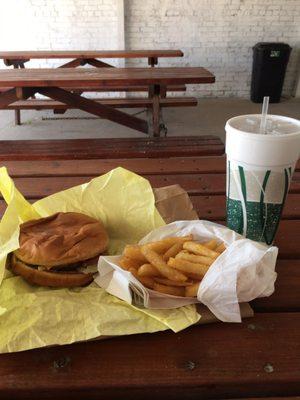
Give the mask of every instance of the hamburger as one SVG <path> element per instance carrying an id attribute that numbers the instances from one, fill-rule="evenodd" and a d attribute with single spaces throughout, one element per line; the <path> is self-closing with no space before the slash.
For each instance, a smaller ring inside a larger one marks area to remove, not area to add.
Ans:
<path id="1" fill-rule="evenodd" d="M 73 287 L 84 286 L 93 281 L 93 272 L 90 266 L 96 266 L 99 256 L 108 248 L 108 235 L 101 221 L 80 213 L 72 212 L 60 212 L 48 217 L 27 221 L 20 226 L 20 231 L 19 240 L 20 248 L 13 253 L 11 259 L 11 269 L 14 273 L 23 277 L 28 283 L 36 285 L 55 287 Z"/>

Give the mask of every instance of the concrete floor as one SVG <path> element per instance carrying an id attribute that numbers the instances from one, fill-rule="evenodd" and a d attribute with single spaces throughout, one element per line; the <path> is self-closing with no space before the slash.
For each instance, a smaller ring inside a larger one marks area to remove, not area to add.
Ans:
<path id="1" fill-rule="evenodd" d="M 138 132 L 108 121 L 95 118 L 86 113 L 75 110 L 71 110 L 63 115 L 54 115 L 52 111 L 22 111 L 22 126 L 14 126 L 14 111 L 0 111 L 0 140 L 33 139 L 56 139 L 122 137 L 137 137 L 145 135 Z M 233 116 L 244 114 L 261 112 L 261 104 L 255 104 L 248 100 L 235 98 L 220 98 L 218 99 L 199 99 L 198 107 L 164 109 L 164 119 L 168 127 L 168 135 L 172 136 L 187 135 L 198 135 L 213 134 L 225 139 L 224 127 L 226 120 Z M 275 114 L 288 116 L 300 119 L 300 99 L 294 99 L 284 100 L 280 103 L 276 104 L 270 104 L 269 112 Z M 133 114 L 140 111 L 131 109 L 127 111 Z M 146 113 L 141 113 L 140 117 L 146 118 Z M 55 120 L 52 118 L 60 118 Z"/>

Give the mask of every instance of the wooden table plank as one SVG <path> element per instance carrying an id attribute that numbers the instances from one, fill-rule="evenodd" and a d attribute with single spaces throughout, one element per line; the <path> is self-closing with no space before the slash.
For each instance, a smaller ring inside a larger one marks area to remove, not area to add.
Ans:
<path id="1" fill-rule="evenodd" d="M 162 175 L 177 174 L 177 175 L 198 173 L 207 174 L 214 174 L 225 173 L 225 157 L 221 156 L 211 156 L 207 157 L 188 157 L 158 158 L 114 159 L 96 159 L 92 161 L 87 159 L 82 159 L 75 161 L 58 159 L 54 160 L 36 160 L 16 161 L 11 159 L 0 162 L 1 164 L 5 164 L 10 172 L 11 176 L 65 176 L 97 176 L 109 171 L 117 166 L 121 166 L 142 175 Z M 296 170 L 300 171 L 300 161 L 296 165 Z M 2 143 L 0 140 L 0 150 Z M 14 147 L 11 144 L 10 148 Z"/>
<path id="2" fill-rule="evenodd" d="M 171 174 L 167 175 L 145 175 L 153 187 L 158 187 L 178 184 L 186 190 L 191 196 L 196 208 L 206 210 L 205 215 L 212 215 L 219 219 L 224 218 L 225 208 L 225 176 L 221 174 L 188 174 L 176 175 Z M 95 177 L 92 176 L 42 177 L 27 177 L 14 177 L 14 181 L 16 185 L 27 198 L 38 198 L 46 196 L 61 190 L 87 182 Z M 293 196 L 293 200 L 290 200 L 290 206 L 288 212 L 290 217 L 298 215 L 300 206 L 297 201 L 296 196 Z M 300 179 L 292 181 L 289 194 L 295 194 L 300 193 Z M 295 178 L 300 178 L 300 173 L 296 173 Z"/>
<path id="3" fill-rule="evenodd" d="M 67 105 L 59 101 L 44 99 L 30 99 L 28 100 L 19 100 L 16 102 L 4 107 L 0 107 L 0 109 L 15 110 L 52 110 L 50 109 L 60 110 L 77 109 L 77 105 Z M 94 98 L 93 100 L 100 104 L 117 108 L 152 108 L 152 98 L 136 98 L 132 97 L 128 98 L 119 98 Z M 197 99 L 193 97 L 170 97 L 166 98 L 161 98 L 159 101 L 160 106 L 164 108 L 169 107 L 188 107 L 197 106 Z"/>
<path id="4" fill-rule="evenodd" d="M 203 67 L 170 67 L 168 68 L 70 68 L 65 68 L 22 69 L 12 69 L 0 70 L 0 87 L 72 87 L 76 86 L 80 87 L 91 86 L 105 86 L 105 88 L 114 87 L 122 85 L 148 85 L 155 84 L 159 85 L 182 84 L 196 84 L 213 83 L 215 79 L 214 75 Z"/>
<path id="5" fill-rule="evenodd" d="M 100 398 L 115 399 L 119 398 L 142 399 L 153 399 L 153 392 L 157 398 L 172 399 L 209 399 L 223 399 L 226 392 L 226 397 L 295 396 L 300 392 L 300 371 L 299 367 L 300 347 L 300 313 L 259 314 L 241 324 L 215 324 L 191 328 L 181 333 L 175 334 L 170 332 L 126 337 L 67 346 L 56 347 L 0 356 L 0 399 L 13 398 L 31 399 L 55 397 L 73 399 L 86 398 L 93 399 Z"/>
<path id="6" fill-rule="evenodd" d="M 67 50 L 31 51 L 0 51 L 0 59 L 18 60 L 39 59 L 63 59 L 74 58 L 78 59 L 101 58 L 156 58 L 183 57 L 183 52 L 180 50 L 152 50 L 94 50 L 90 51 L 74 50 Z"/>
<path id="7" fill-rule="evenodd" d="M 1 161 L 8 169 L 11 176 L 79 176 L 97 176 L 108 172 L 112 169 L 118 166 L 131 170 L 139 174 L 147 175 L 148 174 L 156 175 L 206 173 L 225 173 L 225 158 L 221 156 L 215 157 L 188 157 L 156 158 L 116 159 L 96 159 L 92 161 L 84 159 L 76 160 L 76 164 L 71 160 L 38 160 L 14 161 L 8 153 L 6 156 L 7 160 Z M 2 146 L 2 142 L 0 140 L 0 150 Z M 13 148 L 12 144 L 9 149 Z"/>
<path id="8" fill-rule="evenodd" d="M 116 158 L 140 158 L 144 156 L 151 158 L 185 156 L 224 155 L 224 146 L 221 141 L 204 143 L 202 142 L 197 146 L 192 143 L 181 146 L 176 143 L 166 143 L 163 142 L 152 145 L 142 142 L 137 141 L 135 145 L 125 146 L 107 146 L 96 139 L 76 139 L 67 141 L 71 143 L 61 140 L 45 141 L 30 141 L 30 147 L 28 147 L 28 142 L 22 141 L 15 141 L 12 145 L 12 141 L 0 141 L 0 159 L 2 164 L 10 160 L 37 160 L 74 159 L 92 159 L 107 158 L 111 159 Z M 24 153 L 24 146 L 27 146 L 27 151 Z"/>
<path id="9" fill-rule="evenodd" d="M 278 260 L 276 266 L 276 271 L 278 275 L 275 285 L 275 293 L 269 297 L 255 299 L 251 304 L 255 312 L 283 312 L 300 311 L 300 292 L 299 288 L 300 276 L 300 260 Z"/>
<path id="10" fill-rule="evenodd" d="M 188 191 L 188 193 L 193 195 L 200 194 L 204 195 L 209 194 L 224 194 L 225 188 L 225 180 L 224 176 L 219 174 L 215 175 L 173 175 L 147 175 L 145 176 L 154 187 L 168 186 L 169 185 L 178 184 Z M 15 177 L 14 181 L 16 185 L 27 198 L 39 198 L 56 192 L 61 190 L 87 182 L 94 177 L 91 176 L 73 176 L 69 177 L 31 177 L 21 178 Z"/>
<path id="11" fill-rule="evenodd" d="M 226 220 L 226 199 L 224 195 L 216 195 L 206 196 L 194 195 L 190 196 L 192 202 L 194 207 L 198 214 L 200 219 L 215 220 Z M 300 219 L 300 184 L 299 186 L 299 190 L 297 194 L 290 193 L 287 197 L 285 206 L 282 214 L 283 219 Z"/>
<path id="12" fill-rule="evenodd" d="M 142 145 L 150 147 L 168 147 L 169 145 L 190 146 L 190 145 L 199 146 L 209 144 L 223 143 L 217 135 L 204 135 L 202 136 L 171 136 L 159 138 L 151 137 L 140 137 L 110 138 L 88 139 L 72 139 L 68 140 L 68 146 L 75 146 L 78 142 L 82 148 L 83 147 L 98 144 L 112 148 L 117 145 L 128 148 L 138 145 Z M 31 147 L 48 147 L 50 144 L 52 148 L 56 148 L 58 149 L 65 144 L 66 140 L 30 140 Z M 29 141 L 25 140 L 14 140 L 13 143 L 18 148 L 23 146 Z M 6 140 L 0 141 L 1 145 L 5 145 Z M 146 161 L 144 157 L 142 160 Z M 201 160 L 200 156 L 198 160 Z"/>
<path id="13" fill-rule="evenodd" d="M 130 86 L 126 85 L 128 86 L 122 86 L 111 88 L 108 90 L 111 92 L 147 92 L 149 91 L 149 87 L 144 85 L 142 86 Z M 95 86 L 89 87 L 88 85 L 83 88 L 80 88 L 75 86 L 71 88 L 71 89 L 75 91 L 79 91 L 83 93 L 86 92 L 106 92 L 107 90 L 102 86 Z M 166 87 L 166 91 L 185 92 L 186 90 L 186 86 L 184 85 L 170 85 Z M 7 90 L 7 88 L 1 88 L 0 86 L 0 93 Z"/>

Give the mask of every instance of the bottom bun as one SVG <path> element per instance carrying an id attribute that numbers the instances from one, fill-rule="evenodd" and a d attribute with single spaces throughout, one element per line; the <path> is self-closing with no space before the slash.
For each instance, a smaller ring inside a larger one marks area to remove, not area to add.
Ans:
<path id="1" fill-rule="evenodd" d="M 93 281 L 93 274 L 75 273 L 59 273 L 42 271 L 31 267 L 19 260 L 13 254 L 11 261 L 11 268 L 14 273 L 21 276 L 29 283 L 35 285 L 55 287 L 78 287 L 87 285 Z"/>

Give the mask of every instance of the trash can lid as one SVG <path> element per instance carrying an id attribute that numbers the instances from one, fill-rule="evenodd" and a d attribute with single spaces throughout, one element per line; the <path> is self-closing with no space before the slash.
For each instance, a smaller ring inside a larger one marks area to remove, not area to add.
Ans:
<path id="1" fill-rule="evenodd" d="M 261 50 L 289 50 L 293 49 L 288 45 L 290 44 L 279 42 L 259 42 L 253 46 L 253 51 L 254 49 Z"/>

